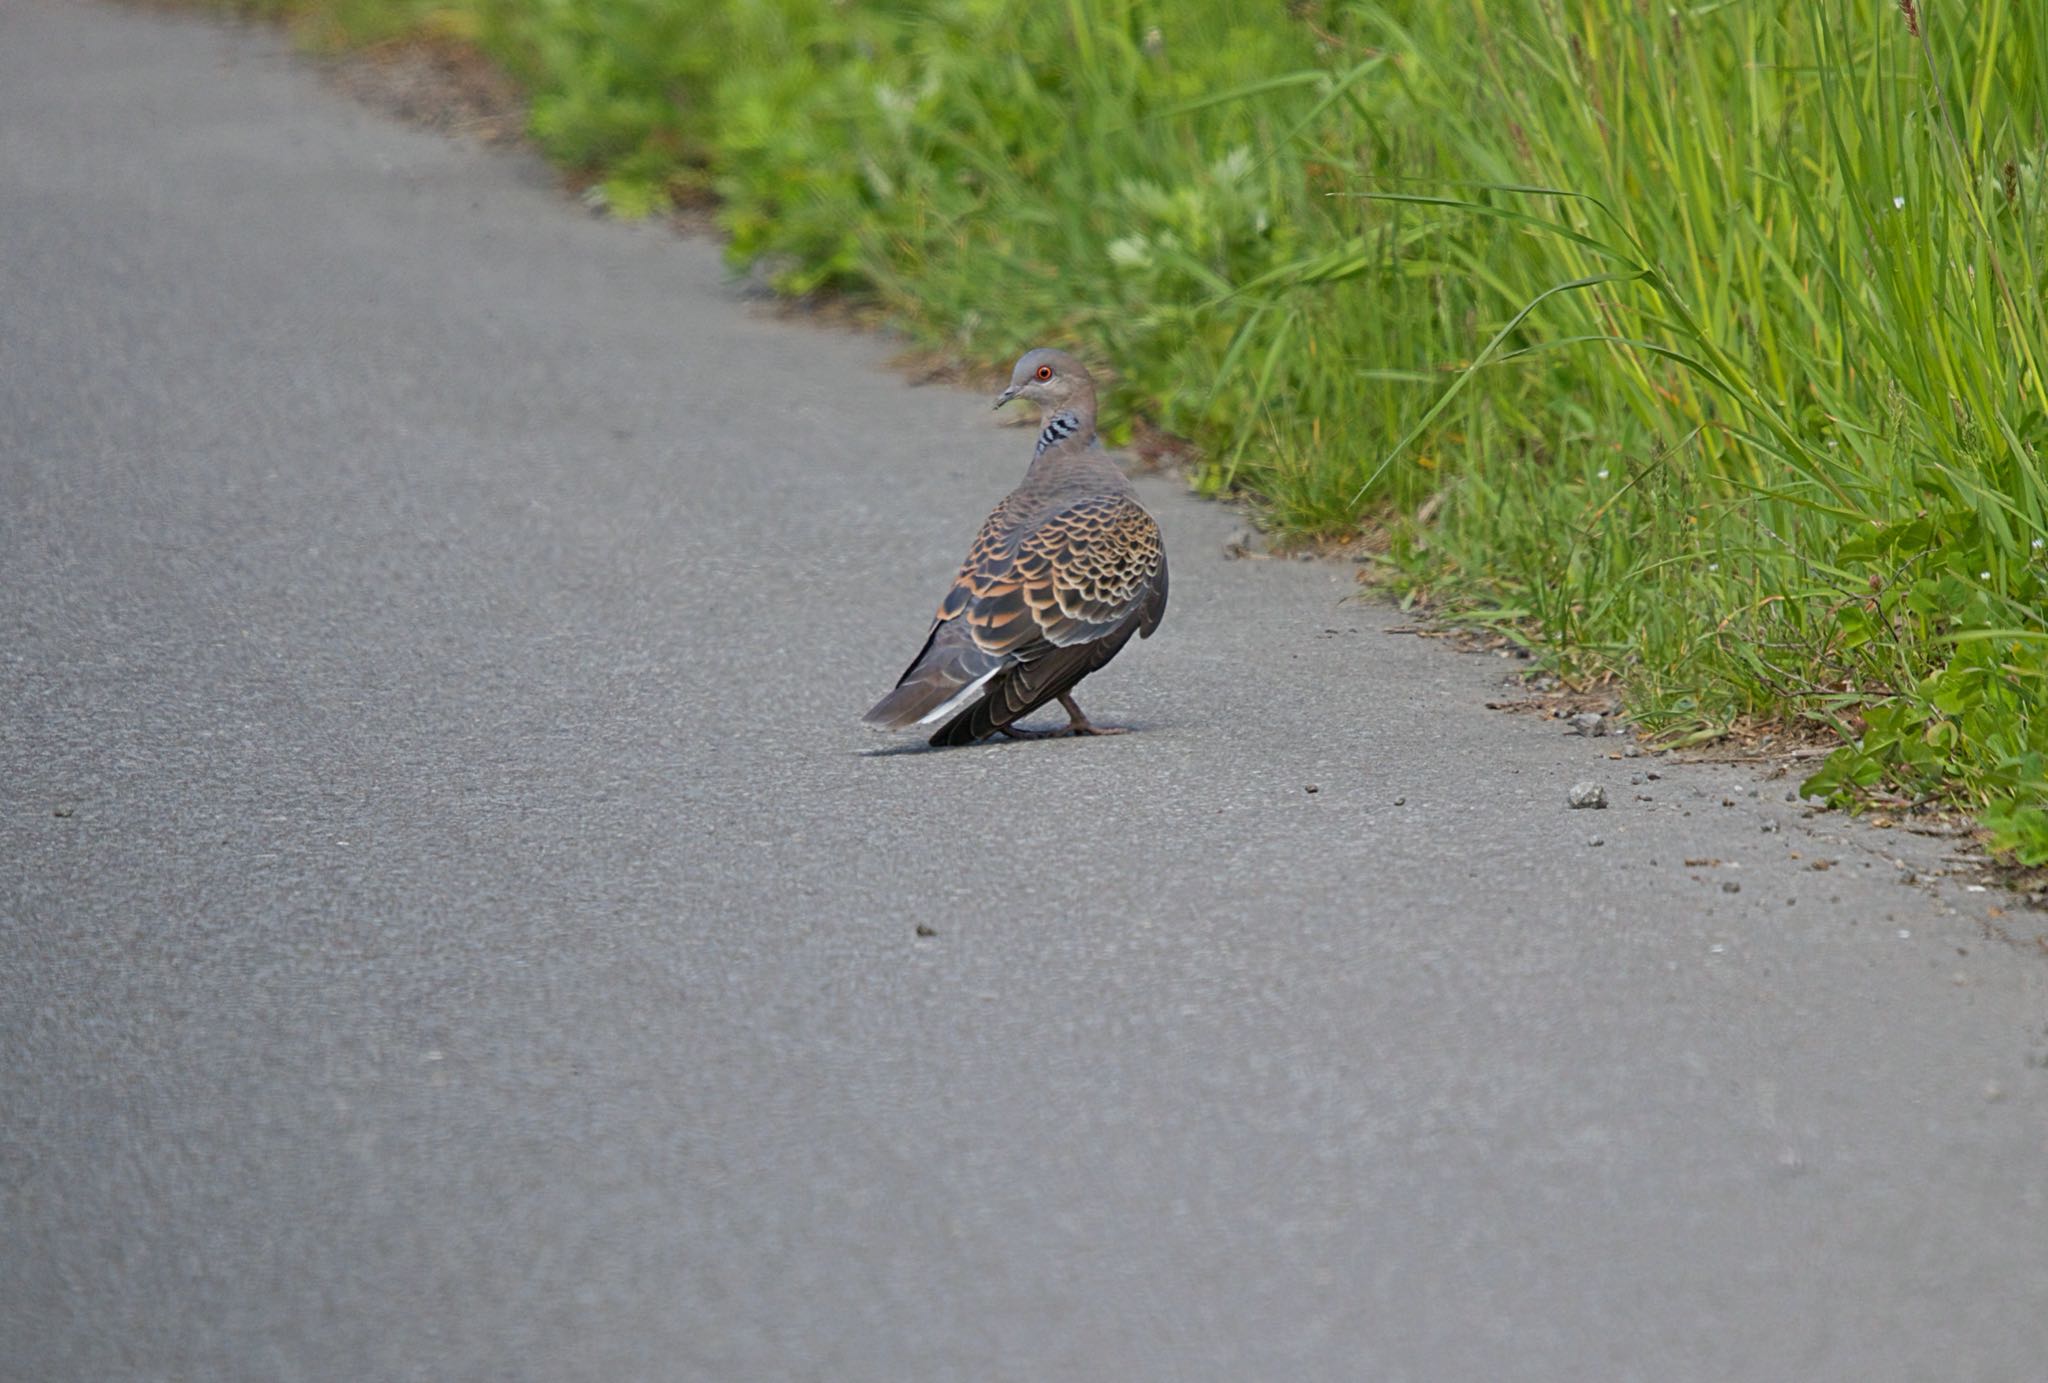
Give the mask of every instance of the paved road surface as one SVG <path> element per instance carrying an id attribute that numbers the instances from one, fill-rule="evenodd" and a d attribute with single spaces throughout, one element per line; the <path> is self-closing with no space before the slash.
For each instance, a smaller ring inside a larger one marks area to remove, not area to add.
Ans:
<path id="1" fill-rule="evenodd" d="M 0 1245 L 0 1376 L 56 1380 L 2027 1380 L 2048 1370 L 2048 958 L 1987 936 L 1988 895 L 1901 887 L 1889 857 L 1940 845 L 1798 816 L 1779 783 L 1679 768 L 1635 788 L 1606 743 L 1482 709 L 1508 665 L 1393 636 L 1334 566 L 1221 560 L 1230 515 L 1147 482 L 1175 555 L 1175 603 L 1164 630 L 1088 685 L 1089 711 L 1144 732 L 1112 740 L 888 754 L 855 720 L 904 663 L 973 523 L 1022 468 L 1030 434 L 992 427 L 984 398 L 900 383 L 882 343 L 768 319 L 736 300 L 710 246 L 589 219 L 532 162 L 397 127 L 331 93 L 270 36 L 118 7 L 10 0 L 0 9 Z M 1617 798 L 1604 814 L 1564 810 L 1566 786 L 1593 776 Z"/>

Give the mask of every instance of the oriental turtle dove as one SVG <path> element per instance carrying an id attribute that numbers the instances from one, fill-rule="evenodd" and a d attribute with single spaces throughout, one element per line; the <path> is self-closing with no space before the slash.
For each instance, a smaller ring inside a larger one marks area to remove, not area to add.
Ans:
<path id="1" fill-rule="evenodd" d="M 1040 348 L 1023 355 L 995 406 L 1020 397 L 1040 403 L 1046 416 L 1026 478 L 990 514 L 940 606 L 924 646 L 890 693 L 866 713 L 866 724 L 882 729 L 937 727 L 929 742 L 941 746 L 969 744 L 999 732 L 1017 738 L 1120 733 L 1091 723 L 1069 695 L 1079 680 L 1107 664 L 1135 634 L 1148 638 L 1159 625 L 1168 599 L 1168 571 L 1159 528 L 1095 437 L 1095 386 L 1083 364 L 1061 351 Z M 1071 723 L 1054 731 L 1022 731 L 1014 723 L 1055 699 L 1066 709 Z"/>

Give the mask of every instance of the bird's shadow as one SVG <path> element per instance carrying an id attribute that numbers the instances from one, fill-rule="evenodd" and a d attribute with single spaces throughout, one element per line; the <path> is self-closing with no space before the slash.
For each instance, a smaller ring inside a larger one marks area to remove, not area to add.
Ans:
<path id="1" fill-rule="evenodd" d="M 998 747 L 1018 750 L 1084 742 L 1090 739 L 1122 740 L 1145 734 L 1154 727 L 1144 721 L 1118 725 L 1128 733 L 1114 736 L 1078 736 L 1047 739 L 1013 739 L 999 734 L 966 745 L 948 746 L 934 746 L 922 738 L 856 751 L 859 757 L 870 759 L 943 754 L 969 749 Z"/>

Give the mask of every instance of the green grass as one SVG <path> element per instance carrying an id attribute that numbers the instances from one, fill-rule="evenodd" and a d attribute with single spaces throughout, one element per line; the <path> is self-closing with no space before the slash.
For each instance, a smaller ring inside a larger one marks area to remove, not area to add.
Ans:
<path id="1" fill-rule="evenodd" d="M 1921 0 L 1917 10 L 1824 1 L 1406 0 L 1246 5 L 1240 0 L 452 0 L 281 0 L 337 34 L 424 21 L 474 36 L 529 87 L 539 142 L 630 214 L 715 190 L 736 262 L 764 261 L 789 292 L 837 289 L 870 297 L 922 345 L 991 366 L 1038 342 L 1069 342 L 1118 371 L 1111 412 L 1142 415 L 1201 444 L 1201 486 L 1253 495 L 1276 527 L 1313 536 L 1388 525 L 1394 579 L 1474 617 L 1510 623 L 1570 675 L 1619 674 L 1639 718 L 1673 736 L 1713 733 L 1745 717 L 1833 726 L 1847 738 L 1812 785 L 1843 800 L 1875 794 L 1980 808 L 1999 846 L 2048 862 L 2048 377 L 2048 215 L 2048 12 L 2034 0 Z"/>

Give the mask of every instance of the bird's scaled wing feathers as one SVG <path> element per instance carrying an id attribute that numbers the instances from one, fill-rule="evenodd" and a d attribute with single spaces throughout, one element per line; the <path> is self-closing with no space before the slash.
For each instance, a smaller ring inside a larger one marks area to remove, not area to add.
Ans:
<path id="1" fill-rule="evenodd" d="M 1113 494 L 1081 498 L 1020 532 L 1007 530 L 995 515 L 984 528 L 938 612 L 939 621 L 962 620 L 975 645 L 989 653 L 1030 661 L 1053 650 L 1105 638 L 1146 607 L 1164 578 L 1165 562 L 1158 526 L 1131 496 Z"/>
<path id="2" fill-rule="evenodd" d="M 886 729 L 928 724 L 982 705 L 974 736 L 983 737 L 1063 692 L 1081 677 L 1107 662 L 1135 630 L 1148 636 L 1157 625 L 1165 605 L 1166 565 L 1159 530 L 1150 515 L 1129 495 L 1085 496 L 1049 514 L 1021 522 L 1006 504 L 989 517 L 939 609 L 926 643 L 891 693 L 867 714 L 868 723 Z"/>

